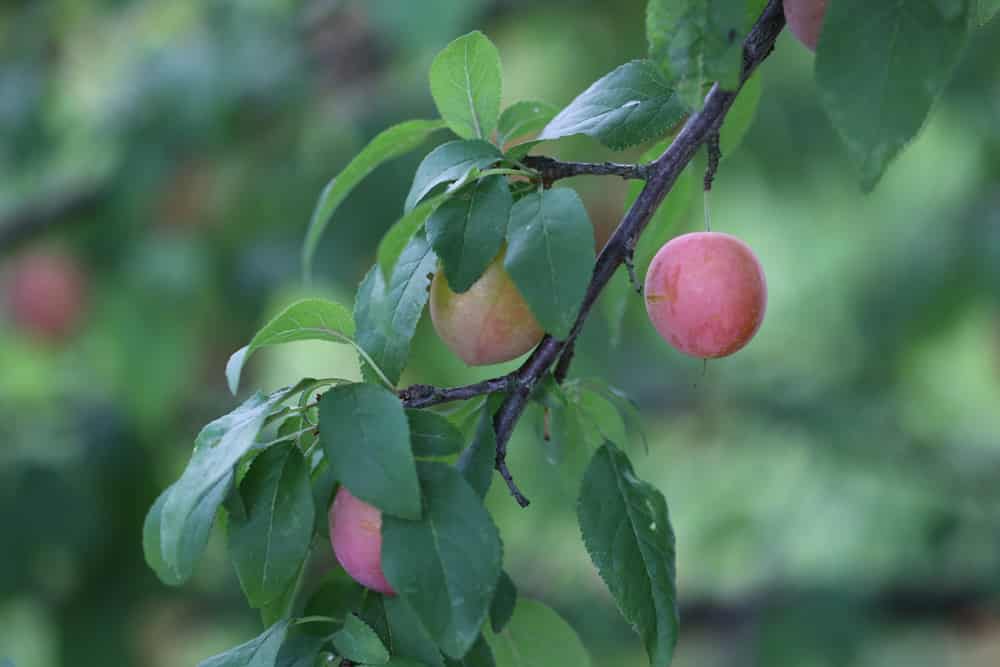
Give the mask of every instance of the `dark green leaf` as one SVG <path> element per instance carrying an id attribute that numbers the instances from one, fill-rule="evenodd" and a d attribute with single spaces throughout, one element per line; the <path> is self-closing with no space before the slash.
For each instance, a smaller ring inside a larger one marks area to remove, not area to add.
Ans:
<path id="1" fill-rule="evenodd" d="M 463 475 L 470 486 L 481 498 L 485 498 L 492 480 L 496 456 L 496 441 L 493 423 L 493 412 L 488 401 L 480 415 L 474 439 L 466 450 L 461 455 L 456 465 Z"/>
<path id="2" fill-rule="evenodd" d="M 665 500 L 655 488 L 637 478 L 627 456 L 611 443 L 605 443 L 595 454 L 584 477 L 578 507 L 578 517 L 584 541 L 591 558 L 616 601 L 622 613 L 642 638 L 653 667 L 665 667 L 671 663 L 678 630 L 674 537 Z"/>
<path id="3" fill-rule="evenodd" d="M 270 448 L 257 457 L 239 488 L 247 511 L 246 519 L 231 517 L 229 523 L 229 548 L 242 588 L 252 607 L 261 608 L 282 595 L 295 580 L 308 552 L 313 532 L 315 511 L 310 483 L 309 467 L 294 443 Z"/>
<path id="4" fill-rule="evenodd" d="M 297 572 L 280 595 L 264 605 L 260 609 L 261 622 L 267 627 L 282 619 L 290 617 L 294 613 L 298 596 L 309 560 L 309 547 Z"/>
<path id="5" fill-rule="evenodd" d="M 706 84 L 717 81 L 722 88 L 733 91 L 738 87 L 742 61 L 742 45 L 749 28 L 747 17 L 747 2 L 743 0 L 650 0 L 647 6 L 647 37 L 649 44 L 650 57 L 670 75 L 680 96 L 689 107 L 700 108 Z"/>
<path id="6" fill-rule="evenodd" d="M 447 667 L 495 667 L 494 657 L 489 645 L 481 634 L 468 652 L 462 658 L 454 660 L 446 658 L 445 663 Z"/>
<path id="7" fill-rule="evenodd" d="M 612 149 L 622 149 L 662 137 L 687 111 L 686 105 L 681 102 L 670 82 L 653 62 L 645 60 L 637 60 L 625 64 L 598 80 L 566 107 L 544 128 L 538 139 L 549 140 L 576 134 L 584 134 L 594 137 Z"/>
<path id="8" fill-rule="evenodd" d="M 250 343 L 232 355 L 226 366 L 226 375 L 231 393 L 236 394 L 242 370 L 248 357 L 256 350 L 262 347 L 304 340 L 323 340 L 354 345 L 353 339 L 355 328 L 350 311 L 340 304 L 320 299 L 305 299 L 291 305 L 268 322 L 253 338 Z"/>
<path id="9" fill-rule="evenodd" d="M 398 381 L 407 362 L 412 338 L 429 295 L 428 290 L 430 279 L 436 267 L 437 259 L 424 234 L 418 233 L 412 238 L 397 262 L 387 291 L 380 269 L 376 266 L 369 271 L 358 290 L 354 311 L 358 329 L 357 342 L 381 369 L 387 380 L 394 385 Z M 367 378 L 373 380 L 370 366 L 365 362 L 363 369 Z"/>
<path id="10" fill-rule="evenodd" d="M 454 196 L 442 204 L 431 214 L 426 223 L 427 236 L 443 266 L 449 286 L 455 292 L 466 292 L 479 278 L 501 249 L 505 236 L 513 200 L 505 177 L 498 175 L 484 178 Z"/>
<path id="11" fill-rule="evenodd" d="M 486 616 L 501 569 L 501 544 L 497 530 L 479 498 L 457 470 L 444 464 L 421 463 L 421 484 L 425 502 L 424 517 L 418 521 L 409 521 L 389 516 L 383 516 L 382 566 L 387 580 L 420 617 L 429 634 L 448 657 L 457 658 L 463 656 L 477 639 Z"/>
<path id="12" fill-rule="evenodd" d="M 267 629 L 262 634 L 246 643 L 201 662 L 198 667 L 274 667 L 281 647 L 288 629 L 288 621 L 281 621 Z"/>
<path id="13" fill-rule="evenodd" d="M 311 274 L 313 257 L 323 232 L 334 212 L 355 186 L 376 168 L 385 162 L 410 152 L 426 140 L 429 135 L 445 126 L 443 120 L 410 120 L 386 129 L 371 140 L 367 146 L 324 188 L 312 216 L 303 246 L 302 257 L 304 274 L 307 280 Z"/>
<path id="14" fill-rule="evenodd" d="M 592 274 L 595 259 L 593 229 L 584 206 L 574 190 L 563 188 L 529 194 L 518 201 L 512 208 L 508 233 L 508 245 L 504 262 L 505 267 L 542 327 L 557 339 L 563 339 L 568 335 L 576 318 Z"/>
<path id="15" fill-rule="evenodd" d="M 355 496 L 391 515 L 415 519 L 421 516 L 420 491 L 410 441 L 407 418 L 397 396 L 372 383 L 335 386 L 324 394 L 319 405 L 321 443 L 334 475 Z"/>
<path id="16" fill-rule="evenodd" d="M 321 456 L 318 463 L 312 473 L 312 491 L 315 510 L 315 531 L 318 536 L 324 539 L 329 539 L 329 531 L 328 512 L 337 489 L 337 479 L 325 456 Z"/>
<path id="17" fill-rule="evenodd" d="M 447 418 L 428 410 L 408 409 L 406 413 L 409 423 L 412 448 L 415 456 L 420 457 L 443 457 L 458 453 L 464 445 L 464 439 L 462 434 Z"/>
<path id="18" fill-rule="evenodd" d="M 384 664 L 388 662 L 390 656 L 388 651 L 374 630 L 353 614 L 348 614 L 345 620 L 344 626 L 333 635 L 332 642 L 339 655 L 355 662 L 373 664 Z"/>
<path id="19" fill-rule="evenodd" d="M 430 85 L 432 96 L 441 116 L 455 134 L 466 139 L 477 138 L 489 140 L 497 124 L 502 90 L 502 78 L 500 56 L 495 46 L 482 32 L 475 31 L 454 40 L 434 58 L 430 70 Z"/>
<path id="20" fill-rule="evenodd" d="M 377 249 L 377 262 L 385 279 L 391 278 L 400 255 L 423 226 L 430 215 L 441 202 L 446 200 L 446 195 L 440 195 L 425 201 L 405 215 L 388 230 L 382 238 Z"/>
<path id="21" fill-rule="evenodd" d="M 309 631 L 326 635 L 340 628 L 349 614 L 361 607 L 366 597 L 373 594 L 355 581 L 338 565 L 325 574 L 305 604 L 303 612 L 304 616 L 322 616 L 332 618 L 335 622 L 331 624 L 306 624 L 301 627 Z"/>
<path id="22" fill-rule="evenodd" d="M 276 660 L 274 667 L 317 667 L 320 655 L 327 646 L 328 638 L 321 636 L 306 634 L 300 631 L 293 635 L 291 631 L 282 645 Z"/>
<path id="23" fill-rule="evenodd" d="M 923 0 L 900 0 L 896 2 L 871 4 L 862 0 L 840 0 L 829 4 L 816 56 L 816 79 L 828 114 L 843 139 L 850 157 L 859 168 L 862 187 L 871 191 L 888 164 L 922 127 L 933 103 L 948 82 L 965 43 L 969 20 L 964 1 L 949 4 L 946 12 L 940 3 Z"/>
<path id="24" fill-rule="evenodd" d="M 522 598 L 518 600 L 513 616 L 502 633 L 485 632 L 492 648 L 496 667 L 547 667 L 551 665 L 564 665 L 576 667 L 589 667 L 590 657 L 573 628 L 554 611 L 539 602 Z"/>
<path id="25" fill-rule="evenodd" d="M 514 612 L 517 600 L 517 590 L 512 580 L 506 571 L 502 570 L 490 609 L 490 625 L 495 633 L 500 633 L 509 621 Z"/>
<path id="26" fill-rule="evenodd" d="M 541 131 L 548 122 L 555 116 L 558 111 L 556 107 L 546 102 L 536 101 L 522 101 L 513 104 L 505 109 L 500 117 L 497 130 L 498 136 L 497 144 L 501 147 L 514 140 L 530 135 L 534 135 Z"/>
<path id="27" fill-rule="evenodd" d="M 444 662 L 442 656 L 433 638 L 429 635 L 420 618 L 406 600 L 398 596 L 384 598 L 384 605 L 388 624 L 393 641 L 392 651 L 394 655 L 415 659 L 430 667 L 444 667 Z"/>
<path id="28" fill-rule="evenodd" d="M 452 141 L 437 147 L 426 156 L 417 169 L 410 191 L 406 198 L 405 212 L 410 212 L 439 185 L 463 179 L 473 169 L 483 169 L 500 160 L 502 156 L 496 146 L 482 139 Z"/>
<path id="29" fill-rule="evenodd" d="M 208 424 L 198 435 L 192 457 L 181 477 L 160 498 L 151 510 L 144 528 L 144 546 L 149 564 L 165 583 L 176 585 L 186 580 L 191 574 L 204 549 L 217 509 L 226 497 L 234 478 L 234 466 L 253 446 L 266 418 L 290 394 L 287 389 L 268 396 L 257 393 L 231 413 Z"/>
<path id="30" fill-rule="evenodd" d="M 360 609 L 357 613 L 359 617 L 375 631 L 385 646 L 391 646 L 391 639 L 383 601 L 386 599 L 383 595 L 377 593 L 369 589 L 365 589 Z"/>

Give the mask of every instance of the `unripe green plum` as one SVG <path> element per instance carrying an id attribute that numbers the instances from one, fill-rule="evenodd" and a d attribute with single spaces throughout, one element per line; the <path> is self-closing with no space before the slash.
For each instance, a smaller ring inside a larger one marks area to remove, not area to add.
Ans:
<path id="1" fill-rule="evenodd" d="M 67 252 L 56 249 L 38 249 L 19 256 L 9 271 L 4 291 L 8 309 L 13 322 L 21 331 L 41 341 L 52 343 L 66 340 L 79 329 L 87 310 L 88 276 L 75 257 Z"/>
<path id="2" fill-rule="evenodd" d="M 338 561 L 347 573 L 356 581 L 366 587 L 385 594 L 394 595 L 394 590 L 385 578 L 381 563 L 381 511 L 351 494 L 346 487 L 341 486 L 336 495 L 329 512 L 329 530 L 332 548 Z"/>
<path id="3" fill-rule="evenodd" d="M 714 358 L 727 356 L 744 347 L 760 328 L 766 310 L 767 290 L 763 269 L 753 252 L 745 243 L 730 235 L 712 232 L 697 232 L 676 237 L 663 246 L 654 257 L 646 275 L 644 290 L 647 312 L 655 328 L 665 340 L 682 353 L 699 358 Z"/>
<path id="4" fill-rule="evenodd" d="M 787 24 L 792 33 L 809 49 L 815 51 L 822 29 L 823 20 L 826 12 L 827 0 L 783 0 L 783 6 Z"/>
<path id="5" fill-rule="evenodd" d="M 430 313 L 435 330 L 446 346 L 470 366 L 493 364 L 511 360 L 529 351 L 539 342 L 544 332 L 508 273 L 503 266 L 504 253 L 502 251 L 469 290 L 460 294 L 452 291 L 442 270 L 436 272 L 430 288 Z"/>

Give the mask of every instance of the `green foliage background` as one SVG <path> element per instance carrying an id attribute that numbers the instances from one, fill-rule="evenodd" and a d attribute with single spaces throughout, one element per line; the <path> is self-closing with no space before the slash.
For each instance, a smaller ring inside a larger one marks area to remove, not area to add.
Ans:
<path id="1" fill-rule="evenodd" d="M 347 199 L 318 249 L 314 287 L 300 286 L 300 245 L 319 190 L 370 138 L 394 122 L 434 113 L 425 77 L 433 55 L 455 36 L 479 27 L 497 44 L 504 61 L 504 102 L 535 98 L 562 106 L 601 75 L 645 52 L 644 1 L 347 1 L 50 0 L 6 3 L 0 10 L 0 234 L 20 207 L 81 190 L 98 192 L 98 205 L 62 216 L 26 241 L 0 248 L 0 283 L 5 264 L 33 246 L 57 243 L 72 249 L 91 274 L 90 308 L 81 334 L 60 347 L 33 342 L 0 313 L 0 651 L 20 667 L 112 665 L 182 667 L 259 634 L 259 620 L 245 605 L 219 529 L 193 581 L 179 590 L 164 588 L 142 561 L 142 517 L 161 490 L 178 477 L 201 425 L 235 407 L 224 376 L 226 360 L 272 315 L 303 294 L 347 302 L 373 261 L 379 235 L 399 217 L 419 152 L 382 167 Z M 821 107 L 810 54 L 786 33 L 761 71 L 761 105 L 744 145 L 723 163 L 711 199 L 713 228 L 738 235 L 755 248 L 767 271 L 771 297 L 764 327 L 746 351 L 703 369 L 662 345 L 633 296 L 616 347 L 613 320 L 594 316 L 581 339 L 575 374 L 604 376 L 639 401 L 650 453 L 630 452 L 638 473 L 665 492 L 676 534 L 683 619 L 676 665 L 995 665 L 1000 659 L 1000 483 L 1000 21 L 994 19 L 968 44 L 942 102 L 871 195 L 861 194 L 854 165 Z M 529 412 L 511 444 L 510 464 L 533 504 L 522 512 L 496 483 L 487 498 L 504 535 L 506 567 L 524 595 L 549 602 L 581 633 L 596 665 L 646 665 L 642 647 L 617 613 L 583 547 L 573 508 L 586 457 L 559 442 L 542 444 L 540 412 Z M 273 389 L 305 375 L 361 376 L 350 347 L 305 342 L 255 352 L 243 384 Z M 436 339 L 425 316 L 403 381 L 455 384 L 495 374 L 497 369 L 467 370 Z M 628 189 L 614 178 L 574 179 L 592 220 L 606 234 L 621 216 Z M 643 146 L 616 155 L 579 136 L 544 149 L 568 160 L 639 159 Z M 719 618 L 690 605 L 708 601 L 740 614 Z M 698 197 L 682 224 L 698 229 L 703 215 Z M 951 593 L 971 601 L 958 613 L 943 604 Z M 914 599 L 887 605 L 887 593 L 902 590 Z"/>

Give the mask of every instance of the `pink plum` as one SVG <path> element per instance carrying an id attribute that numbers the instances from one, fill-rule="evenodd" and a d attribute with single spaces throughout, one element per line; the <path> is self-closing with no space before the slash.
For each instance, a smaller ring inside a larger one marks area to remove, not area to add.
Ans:
<path id="1" fill-rule="evenodd" d="M 26 253 L 16 258 L 10 270 L 5 288 L 7 305 L 12 320 L 21 331 L 43 342 L 52 343 L 66 340 L 79 329 L 87 311 L 88 276 L 74 256 L 60 249 L 38 249 Z"/>
<path id="2" fill-rule="evenodd" d="M 767 289 L 762 267 L 751 249 L 739 239 L 723 233 L 697 232 L 676 237 L 662 247 L 652 261 L 646 276 L 644 290 L 647 312 L 654 327 L 665 340 L 682 353 L 699 358 L 715 358 L 727 356 L 744 347 L 758 331 L 764 316 L 767 298 Z"/>
<path id="3" fill-rule="evenodd" d="M 511 360 L 529 351 L 539 342 L 544 332 L 511 278 L 503 267 L 502 251 L 469 290 L 460 294 L 452 291 L 442 270 L 435 272 L 430 291 L 430 313 L 435 330 L 446 346 L 470 366 L 493 364 Z"/>
<path id="4" fill-rule="evenodd" d="M 810 50 L 815 51 L 822 29 L 823 20 L 826 12 L 827 0 L 783 0 L 783 6 L 787 24 L 792 33 Z"/>
<path id="5" fill-rule="evenodd" d="M 336 558 L 347 573 L 356 581 L 366 587 L 388 595 L 396 594 L 384 576 L 381 564 L 381 512 L 375 507 L 357 498 L 349 492 L 346 487 L 341 486 L 329 511 L 329 529 L 331 542 Z"/>

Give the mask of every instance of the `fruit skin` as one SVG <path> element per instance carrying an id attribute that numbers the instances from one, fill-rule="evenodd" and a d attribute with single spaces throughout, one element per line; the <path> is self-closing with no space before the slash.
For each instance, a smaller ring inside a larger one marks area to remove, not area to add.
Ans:
<path id="1" fill-rule="evenodd" d="M 827 6 L 827 0 L 783 0 L 783 6 L 787 24 L 792 33 L 810 50 L 815 51 L 822 29 L 823 21 Z"/>
<path id="2" fill-rule="evenodd" d="M 663 246 L 653 258 L 646 276 L 644 291 L 647 312 L 653 325 L 664 339 L 682 353 L 699 358 L 714 358 L 728 356 L 745 346 L 759 330 L 766 310 L 767 290 L 764 272 L 752 250 L 740 240 L 730 235 L 713 232 L 697 232 L 676 237 Z"/>
<path id="3" fill-rule="evenodd" d="M 47 343 L 63 342 L 79 329 L 87 309 L 88 278 L 85 271 L 70 253 L 55 249 L 36 249 L 22 255 L 15 260 L 8 273 L 5 288 L 5 298 L 7 309 L 13 322 L 18 329 L 38 340 Z"/>
<path id="4" fill-rule="evenodd" d="M 503 250 L 478 280 L 464 294 L 452 291 L 442 270 L 436 271 L 430 289 L 430 312 L 435 331 L 446 345 L 469 366 L 493 364 L 511 360 L 531 350 L 539 341 L 544 333 L 510 276 L 503 268 Z"/>
<path id="5" fill-rule="evenodd" d="M 395 592 L 384 576 L 381 564 L 381 511 L 351 494 L 346 487 L 341 486 L 336 495 L 329 512 L 329 530 L 332 548 L 338 561 L 347 573 L 356 581 L 366 587 L 387 595 L 395 595 Z"/>

